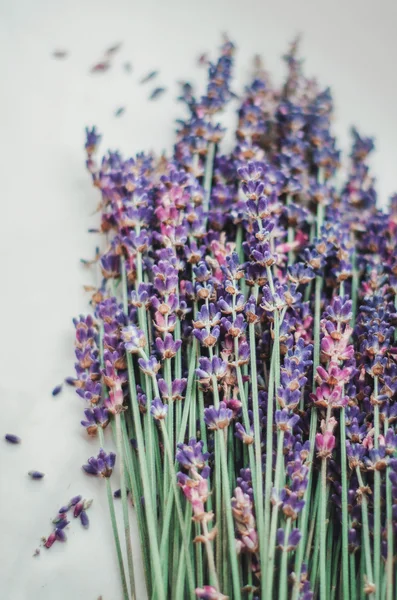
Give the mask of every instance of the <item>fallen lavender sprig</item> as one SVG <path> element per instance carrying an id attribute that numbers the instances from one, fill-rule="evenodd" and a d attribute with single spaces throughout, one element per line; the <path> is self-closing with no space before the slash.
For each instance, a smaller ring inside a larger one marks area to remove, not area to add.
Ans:
<path id="1" fill-rule="evenodd" d="M 331 92 L 305 76 L 295 40 L 285 57 L 287 75 L 282 88 L 274 88 L 260 61 L 256 58 L 252 79 L 239 102 L 235 147 L 222 155 L 223 130 L 217 116 L 236 95 L 231 88 L 234 46 L 225 38 L 218 61 L 208 64 L 208 87 L 200 96 L 187 81 L 181 85 L 181 99 L 188 116 L 179 122 L 172 156 L 140 153 L 132 159 L 110 151 L 98 162 L 96 156 L 101 137 L 95 127 L 86 131 L 87 168 L 100 195 L 102 246 L 85 265 L 95 267 L 99 286 L 91 290 L 93 314 L 76 318 L 76 377 L 67 379 L 84 403 L 83 427 L 105 447 L 105 436 L 113 435 L 118 457 L 101 449 L 83 468 L 88 473 L 105 479 L 124 599 L 136 597 L 127 490 L 136 511 L 148 597 L 182 599 L 193 596 L 211 599 L 233 598 L 353 600 L 366 594 L 372 599 L 394 600 L 396 588 L 397 422 L 397 352 L 395 326 L 397 322 L 397 195 L 386 210 L 379 210 L 368 158 L 375 143 L 354 129 L 347 179 L 340 190 L 335 181 L 342 157 L 332 133 L 333 104 Z M 121 497 L 128 575 L 127 584 L 110 480 L 114 467 L 119 471 L 121 487 L 113 496 Z M 74 516 L 86 514 L 80 497 L 74 504 Z M 60 512 L 57 520 L 63 525 L 69 505 Z"/>

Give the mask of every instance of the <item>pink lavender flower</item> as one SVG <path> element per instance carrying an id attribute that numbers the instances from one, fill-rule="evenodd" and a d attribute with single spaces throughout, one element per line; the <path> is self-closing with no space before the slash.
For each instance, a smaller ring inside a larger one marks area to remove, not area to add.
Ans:
<path id="1" fill-rule="evenodd" d="M 196 588 L 195 592 L 197 597 L 203 600 L 227 600 L 228 597 L 217 591 L 215 587 L 208 585 L 206 585 L 201 588 Z"/>
<path id="2" fill-rule="evenodd" d="M 334 435 L 331 432 L 327 431 L 324 434 L 318 433 L 315 438 L 317 451 L 319 456 L 323 458 L 328 458 L 331 456 L 334 449 L 336 440 Z"/>

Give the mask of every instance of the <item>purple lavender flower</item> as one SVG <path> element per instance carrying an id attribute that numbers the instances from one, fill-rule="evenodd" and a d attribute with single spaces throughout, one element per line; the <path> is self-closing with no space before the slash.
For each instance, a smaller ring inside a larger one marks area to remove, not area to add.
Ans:
<path id="1" fill-rule="evenodd" d="M 90 157 L 95 152 L 100 141 L 102 136 L 101 135 L 97 133 L 96 128 L 94 125 L 91 129 L 87 128 L 86 127 L 85 133 L 86 131 L 86 137 L 85 148 L 88 156 Z"/>
<path id="2" fill-rule="evenodd" d="M 284 551 L 289 552 L 296 549 L 299 543 L 302 536 L 301 532 L 296 528 L 292 530 L 288 537 L 287 543 L 285 546 L 285 533 L 284 529 L 280 528 L 277 531 L 277 543 Z"/>
<path id="3" fill-rule="evenodd" d="M 108 454 L 101 448 L 97 457 L 92 457 L 88 460 L 88 464 L 84 465 L 82 467 L 85 472 L 89 474 L 107 478 L 111 476 L 112 472 L 116 460 L 116 456 L 112 451 Z"/>
<path id="4" fill-rule="evenodd" d="M 164 338 L 164 340 L 158 337 L 157 337 L 155 342 L 157 349 L 163 360 L 173 358 L 176 354 L 180 348 L 182 344 L 181 340 L 174 340 L 173 336 L 169 333 L 167 333 Z"/>
<path id="5" fill-rule="evenodd" d="M 147 359 L 142 358 L 138 359 L 138 361 L 139 365 L 143 373 L 144 373 L 150 376 L 155 376 L 158 372 L 160 369 L 161 365 L 158 361 L 155 356 L 151 356 Z"/>
<path id="6" fill-rule="evenodd" d="M 203 385 L 210 385 L 213 376 L 220 382 L 226 375 L 227 371 L 227 363 L 221 359 L 215 356 L 212 360 L 202 357 L 199 360 L 199 368 L 196 369 L 196 375 L 199 381 Z"/>
<path id="7" fill-rule="evenodd" d="M 193 468 L 200 470 L 204 468 L 205 464 L 209 457 L 209 454 L 203 452 L 203 447 L 204 445 L 202 441 L 197 442 L 195 438 L 191 438 L 188 444 L 180 443 L 177 446 L 178 449 L 175 457 L 182 467 L 189 470 Z"/>
<path id="8" fill-rule="evenodd" d="M 300 418 L 298 415 L 292 414 L 286 409 L 282 410 L 277 410 L 275 414 L 275 418 L 276 424 L 278 429 L 285 432 L 292 432 L 294 427 L 299 422 Z"/>
<path id="9" fill-rule="evenodd" d="M 228 409 L 225 403 L 221 402 L 218 409 L 213 406 L 208 408 L 204 409 L 204 420 L 210 430 L 215 430 L 227 428 L 233 416 L 232 410 Z"/>
<path id="10" fill-rule="evenodd" d="M 109 423 L 109 412 L 106 408 L 102 407 L 96 407 L 92 409 L 86 409 L 84 412 L 86 419 L 81 421 L 81 424 L 86 428 L 88 435 L 96 435 L 99 426 L 104 429 Z"/>
<path id="11" fill-rule="evenodd" d="M 172 382 L 170 391 L 167 384 L 164 379 L 158 379 L 158 386 L 161 393 L 163 399 L 167 401 L 177 401 L 183 399 L 183 393 L 186 387 L 187 379 L 176 379 Z"/>
<path id="12" fill-rule="evenodd" d="M 138 328 L 134 324 L 129 326 L 125 327 L 121 330 L 121 335 L 124 342 L 124 346 L 127 352 L 132 353 L 139 353 L 147 344 L 145 336 L 143 332 Z"/>
<path id="13" fill-rule="evenodd" d="M 150 411 L 152 415 L 155 420 L 163 420 L 166 418 L 168 410 L 168 406 L 163 404 L 159 398 L 154 398 L 152 402 L 151 408 Z"/>
<path id="14" fill-rule="evenodd" d="M 61 385 L 57 385 L 52 391 L 52 396 L 56 396 L 59 395 L 62 390 L 62 383 Z"/>

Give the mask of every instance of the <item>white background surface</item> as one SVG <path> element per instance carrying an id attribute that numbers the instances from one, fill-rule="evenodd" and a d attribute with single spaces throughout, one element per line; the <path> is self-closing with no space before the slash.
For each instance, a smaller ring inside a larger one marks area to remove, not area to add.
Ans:
<path id="1" fill-rule="evenodd" d="M 385 0 L 277 1 L 170 0 L 166 2 L 107 0 L 0 0 L 0 98 L 1 222 L 0 247 L 2 257 L 0 374 L 1 434 L 15 433 L 23 437 L 21 446 L 10 446 L 0 439 L 1 597 L 5 600 L 97 600 L 116 600 L 120 598 L 117 570 L 103 482 L 83 475 L 79 466 L 96 451 L 96 442 L 88 441 L 79 423 L 84 406 L 70 388 L 53 400 L 50 390 L 66 376 L 73 373 L 73 316 L 88 310 L 82 285 L 90 282 L 90 275 L 79 265 L 79 258 L 92 256 L 96 240 L 85 232 L 98 221 L 92 214 L 99 200 L 84 169 L 83 132 L 85 124 L 96 124 L 105 135 L 104 145 L 130 152 L 171 147 L 175 118 L 185 113 L 175 102 L 177 79 L 203 80 L 205 73 L 194 65 L 198 54 L 209 49 L 214 57 L 222 31 L 227 31 L 239 47 L 236 71 L 239 84 L 247 81 L 251 56 L 259 51 L 279 82 L 284 70 L 279 58 L 296 32 L 303 32 L 307 73 L 332 86 L 336 103 L 336 130 L 342 146 L 346 146 L 349 126 L 354 123 L 377 138 L 378 151 L 372 162 L 382 203 L 397 187 L 396 37 L 397 3 Z M 72 522 L 66 545 L 56 543 L 50 551 L 42 550 L 38 558 L 31 557 L 42 536 L 51 533 L 50 521 L 61 505 L 78 492 L 93 499 L 90 531 L 83 531 L 78 521 Z M 101 57 L 103 50 L 118 41 L 124 44 L 111 72 L 93 76 L 88 74 L 89 67 Z M 156 67 L 162 72 L 154 85 L 139 86 L 139 78 Z M 162 83 L 169 92 L 156 102 L 147 103 L 149 91 Z M 50 58 L 54 48 L 66 48 L 71 54 L 64 62 Z M 43 481 L 30 481 L 25 473 L 34 468 L 47 473 Z M 131 60 L 134 71 L 128 76 L 121 67 L 123 60 Z M 126 105 L 126 115 L 115 120 L 113 110 Z M 137 600 L 144 598 L 141 586 Z"/>

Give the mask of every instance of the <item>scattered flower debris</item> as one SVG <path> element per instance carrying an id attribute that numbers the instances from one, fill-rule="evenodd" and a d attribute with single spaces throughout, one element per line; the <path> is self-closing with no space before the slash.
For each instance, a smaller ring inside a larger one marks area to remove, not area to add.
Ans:
<path id="1" fill-rule="evenodd" d="M 203 66 L 205 66 L 209 64 L 209 60 L 208 55 L 207 53 L 204 53 L 200 55 L 197 60 L 198 65 Z"/>
<path id="2" fill-rule="evenodd" d="M 52 391 L 52 396 L 54 397 L 58 395 L 59 395 L 62 390 L 62 384 L 58 384 Z"/>
<path id="3" fill-rule="evenodd" d="M 115 117 L 119 117 L 123 115 L 125 112 L 125 107 L 119 107 L 119 108 L 115 110 L 114 115 Z"/>
<path id="4" fill-rule="evenodd" d="M 29 471 L 28 474 L 32 479 L 42 479 L 45 475 L 44 473 L 37 471 L 31 470 L 33 471 Z"/>
<path id="5" fill-rule="evenodd" d="M 12 434 L 6 434 L 5 436 L 5 440 L 12 444 L 20 444 L 21 442 L 21 438 L 16 435 Z"/>
<path id="6" fill-rule="evenodd" d="M 107 57 L 111 57 L 115 54 L 121 49 L 122 45 L 122 43 L 118 43 L 108 48 L 105 52 L 105 56 Z"/>
<path id="7" fill-rule="evenodd" d="M 132 64 L 130 62 L 126 62 L 123 64 L 123 68 L 126 73 L 131 73 L 133 69 L 132 68 Z"/>
<path id="8" fill-rule="evenodd" d="M 113 494 L 114 498 L 118 498 L 117 499 L 121 498 L 121 489 L 116 489 L 118 490 L 115 490 Z M 129 489 L 126 489 L 127 494 L 128 496 L 130 492 Z"/>
<path id="9" fill-rule="evenodd" d="M 32 556 L 35 557 L 39 556 L 40 554 L 40 549 L 38 548 L 36 548 Z"/>
<path id="10" fill-rule="evenodd" d="M 52 54 L 53 58 L 58 59 L 63 59 L 67 57 L 68 56 L 68 52 L 65 50 L 56 49 L 58 50 L 54 50 Z"/>
<path id="11" fill-rule="evenodd" d="M 149 73 L 141 79 L 140 83 L 143 84 L 148 82 L 155 78 L 158 74 L 158 71 L 153 71 Z"/>
<path id="12" fill-rule="evenodd" d="M 153 100 L 156 99 L 162 95 L 166 90 L 166 88 L 158 87 L 152 91 L 152 92 L 149 97 L 149 100 Z"/>
<path id="13" fill-rule="evenodd" d="M 57 540 L 62 542 L 66 540 L 66 535 L 64 531 L 65 527 L 71 523 L 67 519 L 67 514 L 72 507 L 73 509 L 73 516 L 76 518 L 80 517 L 80 522 L 86 530 L 89 526 L 89 519 L 86 511 L 91 507 L 93 500 L 91 499 L 87 500 L 83 500 L 81 495 L 77 495 L 71 499 L 68 503 L 60 508 L 56 517 L 51 521 L 55 528 L 48 538 L 43 538 L 45 548 L 50 548 Z"/>
<path id="14" fill-rule="evenodd" d="M 105 61 L 107 60 L 96 63 L 91 69 L 90 68 L 91 73 L 98 73 L 105 72 L 109 70 L 111 65 L 110 66 L 110 61 Z"/>

